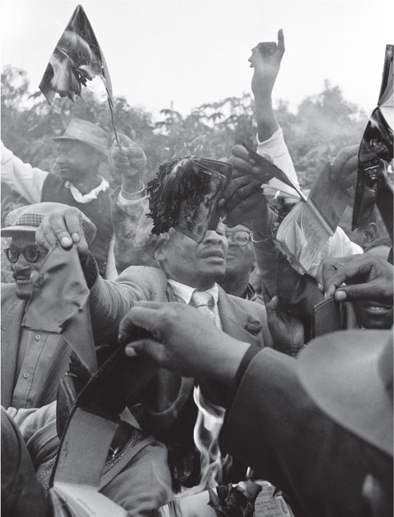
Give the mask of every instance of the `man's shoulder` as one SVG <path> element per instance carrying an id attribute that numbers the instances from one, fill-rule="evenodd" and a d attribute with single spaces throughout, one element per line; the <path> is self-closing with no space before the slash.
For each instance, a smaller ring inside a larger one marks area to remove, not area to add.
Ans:
<path id="1" fill-rule="evenodd" d="M 154 299 L 156 300 L 166 292 L 167 286 L 167 277 L 163 270 L 154 267 L 146 266 L 128 266 L 119 276 L 116 281 L 122 283 L 131 283 L 136 285 L 143 289 L 144 292 L 147 293 L 147 299 Z"/>
<path id="2" fill-rule="evenodd" d="M 16 297 L 16 284 L 14 283 L 2 283 L 1 286 L 1 302 L 3 303 L 8 300 L 14 296 Z"/>
<path id="3" fill-rule="evenodd" d="M 139 265 L 134 265 L 126 268 L 119 276 L 117 280 L 120 281 L 124 279 L 136 279 L 149 281 L 153 278 L 156 279 L 164 279 L 167 283 L 167 277 L 163 270 L 155 267 Z"/>

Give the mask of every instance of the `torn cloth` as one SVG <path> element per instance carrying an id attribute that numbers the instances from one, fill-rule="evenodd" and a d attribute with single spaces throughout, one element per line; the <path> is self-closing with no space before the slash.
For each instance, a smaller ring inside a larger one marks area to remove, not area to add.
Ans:
<path id="1" fill-rule="evenodd" d="M 97 363 L 91 326 L 89 297 L 90 293 L 84 277 L 76 247 L 66 250 L 57 244 L 55 248 L 49 252 L 41 267 L 40 271 L 32 274 L 33 292 L 28 303 L 23 321 L 22 326 L 31 330 L 38 330 L 58 334 L 62 333 L 66 341 L 82 363 L 93 373 L 97 370 Z"/>

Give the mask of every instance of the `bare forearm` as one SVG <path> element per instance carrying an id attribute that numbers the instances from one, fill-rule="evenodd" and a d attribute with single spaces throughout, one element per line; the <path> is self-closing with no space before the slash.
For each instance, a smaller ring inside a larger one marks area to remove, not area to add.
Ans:
<path id="1" fill-rule="evenodd" d="M 278 123 L 272 107 L 272 101 L 271 97 L 267 98 L 259 99 L 256 95 L 255 97 L 256 118 L 258 129 L 258 137 L 260 142 L 263 142 L 267 140 L 280 128 Z"/>

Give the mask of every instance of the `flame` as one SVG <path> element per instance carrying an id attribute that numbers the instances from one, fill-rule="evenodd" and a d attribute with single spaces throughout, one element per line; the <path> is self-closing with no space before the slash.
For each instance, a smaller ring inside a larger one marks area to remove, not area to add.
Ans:
<path id="1" fill-rule="evenodd" d="M 223 473 L 231 466 L 232 458 L 228 455 L 222 459 L 218 441 L 220 431 L 223 424 L 225 409 L 222 407 L 209 402 L 203 397 L 199 386 L 195 386 L 194 391 L 194 400 L 199 410 L 194 428 L 193 438 L 196 446 L 200 453 L 200 459 L 201 471 L 199 484 L 191 488 L 182 487 L 180 492 L 174 496 L 177 499 L 197 494 L 207 489 L 208 487 L 213 488 L 222 483 Z"/>

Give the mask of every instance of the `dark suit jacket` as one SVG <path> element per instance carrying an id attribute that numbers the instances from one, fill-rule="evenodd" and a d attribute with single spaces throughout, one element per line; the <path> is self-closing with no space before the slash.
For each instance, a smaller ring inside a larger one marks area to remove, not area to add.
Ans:
<path id="1" fill-rule="evenodd" d="M 168 286 L 166 274 L 161 269 L 141 266 L 133 266 L 128 268 L 120 275 L 116 281 L 104 281 L 98 276 L 91 290 L 90 302 L 91 306 L 92 325 L 96 345 L 108 343 L 117 338 L 119 324 L 122 318 L 137 301 L 144 300 L 165 302 L 173 300 L 172 289 Z M 144 425 L 151 431 L 166 429 L 173 423 L 188 397 L 194 384 L 194 380 L 189 378 L 183 378 L 164 369 L 160 369 L 157 375 L 151 382 L 147 397 L 144 401 Z M 263 348 L 267 341 L 271 342 L 266 319 L 265 307 L 250 301 L 228 295 L 219 286 L 218 310 L 224 332 L 241 341 Z"/>
<path id="2" fill-rule="evenodd" d="M 70 350 L 62 335 L 40 332 L 40 343 L 42 343 L 42 349 L 39 354 L 32 359 L 31 368 L 37 373 L 32 380 L 30 372 L 28 380 L 21 379 L 22 372 L 17 379 L 17 365 L 20 339 L 22 327 L 22 322 L 24 315 L 27 301 L 16 297 L 16 284 L 11 284 L 2 284 L 1 295 L 2 316 L 1 327 L 1 404 L 6 408 L 12 406 L 17 408 L 24 407 L 40 407 L 55 400 L 57 395 L 58 383 L 68 369 Z M 31 388 L 27 395 L 27 403 L 20 404 L 12 398 L 19 379 L 20 383 L 27 382 L 31 383 Z"/>
<path id="3" fill-rule="evenodd" d="M 310 398 L 298 379 L 296 360 L 270 349 L 265 349 L 254 356 L 243 375 L 232 403 L 227 413 L 221 437 L 222 448 L 258 472 L 261 477 L 269 481 L 290 496 L 290 503 L 296 516 L 333 517 L 359 517 L 364 515 L 363 510 L 364 504 L 361 497 L 362 484 L 367 471 L 363 459 L 362 441 L 338 425 L 324 414 Z"/>

